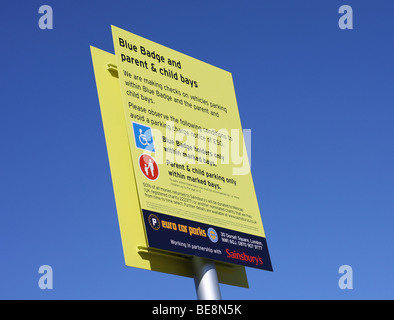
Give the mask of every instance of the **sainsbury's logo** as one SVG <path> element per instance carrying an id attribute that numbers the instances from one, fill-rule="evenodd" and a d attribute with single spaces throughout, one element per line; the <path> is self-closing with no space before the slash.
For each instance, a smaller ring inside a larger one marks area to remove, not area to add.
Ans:
<path id="1" fill-rule="evenodd" d="M 228 249 L 226 249 L 227 257 L 228 258 L 244 261 L 250 262 L 255 264 L 256 265 L 261 265 L 263 264 L 263 260 L 258 256 L 247 255 L 246 253 L 239 253 L 234 250 L 235 251 L 232 251 Z"/>

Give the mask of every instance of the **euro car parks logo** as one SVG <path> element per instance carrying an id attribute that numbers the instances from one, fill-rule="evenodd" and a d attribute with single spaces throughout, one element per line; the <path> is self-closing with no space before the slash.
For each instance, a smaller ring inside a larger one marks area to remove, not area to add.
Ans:
<path id="1" fill-rule="evenodd" d="M 208 231 L 208 236 L 210 240 L 214 243 L 217 243 L 218 241 L 218 235 L 215 229 L 211 228 L 209 228 Z"/>
<path id="2" fill-rule="evenodd" d="M 148 218 L 149 223 L 151 227 L 155 230 L 159 230 L 160 228 L 160 221 L 158 217 L 154 214 L 150 214 Z"/>

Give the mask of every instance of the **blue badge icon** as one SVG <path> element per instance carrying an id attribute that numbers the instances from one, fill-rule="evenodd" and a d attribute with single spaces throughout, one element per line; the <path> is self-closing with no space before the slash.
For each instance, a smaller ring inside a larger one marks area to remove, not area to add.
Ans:
<path id="1" fill-rule="evenodd" d="M 147 126 L 134 122 L 132 122 L 135 141 L 136 147 L 143 150 L 153 152 L 154 154 L 155 150 L 154 143 L 151 128 Z"/>

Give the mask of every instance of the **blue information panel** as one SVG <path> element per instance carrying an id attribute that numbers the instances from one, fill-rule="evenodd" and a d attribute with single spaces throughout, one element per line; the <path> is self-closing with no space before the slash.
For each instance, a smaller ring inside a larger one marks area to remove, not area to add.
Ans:
<path id="1" fill-rule="evenodd" d="M 143 210 L 145 226 L 148 239 L 149 247 L 217 260 L 270 271 L 273 271 L 267 245 L 265 238 L 252 235 L 198 222 L 175 217 L 147 210 Z"/>

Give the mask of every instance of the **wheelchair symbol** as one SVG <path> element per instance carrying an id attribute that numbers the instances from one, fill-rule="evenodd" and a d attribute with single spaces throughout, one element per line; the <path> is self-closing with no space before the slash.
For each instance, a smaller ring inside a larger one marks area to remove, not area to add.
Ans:
<path id="1" fill-rule="evenodd" d="M 143 135 L 142 129 L 139 129 L 139 141 L 143 146 L 147 146 L 149 143 L 145 135 L 144 133 Z"/>
<path id="2" fill-rule="evenodd" d="M 134 137 L 135 144 L 137 148 L 154 153 L 155 152 L 154 141 L 153 142 L 152 128 L 139 123 L 133 122 L 132 122 Z"/>

